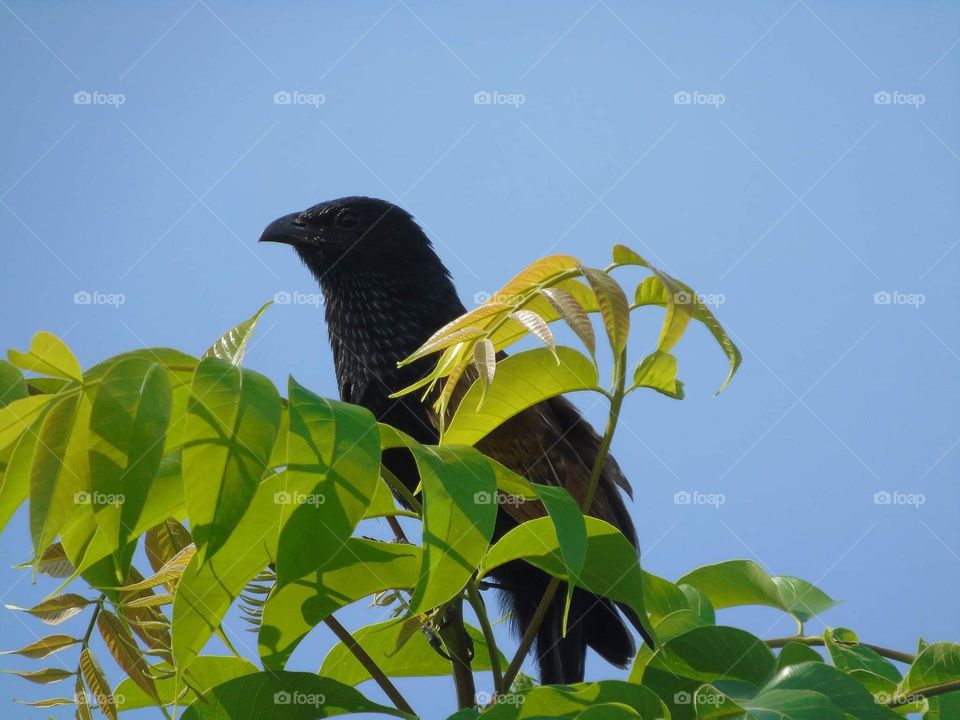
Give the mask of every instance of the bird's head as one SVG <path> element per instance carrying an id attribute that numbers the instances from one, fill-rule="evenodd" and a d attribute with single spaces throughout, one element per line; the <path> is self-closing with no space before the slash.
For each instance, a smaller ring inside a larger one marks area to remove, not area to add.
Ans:
<path id="1" fill-rule="evenodd" d="M 408 212 L 387 201 L 366 197 L 346 197 L 320 203 L 300 212 L 288 214 L 269 224 L 261 234 L 260 242 L 273 242 L 291 245 L 320 282 L 324 285 L 329 276 L 394 274 L 415 269 L 446 274 L 426 235 Z"/>

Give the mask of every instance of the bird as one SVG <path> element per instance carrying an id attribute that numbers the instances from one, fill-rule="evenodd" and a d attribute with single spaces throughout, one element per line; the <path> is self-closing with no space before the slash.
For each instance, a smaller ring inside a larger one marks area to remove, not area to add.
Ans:
<path id="1" fill-rule="evenodd" d="M 266 226 L 259 241 L 290 245 L 319 284 L 324 299 L 325 317 L 340 399 L 368 408 L 379 421 L 393 426 L 426 445 L 438 443 L 440 421 L 431 403 L 415 393 L 391 397 L 428 374 L 435 359 L 426 357 L 399 367 L 398 362 L 415 352 L 433 333 L 467 311 L 460 299 L 450 274 L 427 235 L 411 214 L 392 202 L 370 197 L 352 196 L 326 201 L 281 217 Z M 581 505 L 602 440 L 572 403 L 560 395 L 543 401 L 513 416 L 475 445 L 478 450 L 532 482 L 564 486 Z M 534 649 L 542 684 L 569 684 L 583 681 L 588 646 L 616 667 L 625 667 L 635 655 L 634 639 L 619 612 L 623 612 L 649 644 L 650 640 L 631 610 L 577 587 L 573 592 L 566 633 L 562 633 L 566 590 L 562 585 L 549 607 L 536 636 Z M 495 569 L 491 575 L 516 632 L 522 635 L 529 626 L 551 577 L 520 559 Z M 613 523 L 637 549 L 636 532 L 620 491 L 632 492 L 616 460 L 609 453 L 604 461 L 598 487 L 588 514 Z M 500 503 L 492 541 L 522 522 L 546 514 L 539 503 Z M 413 492 L 419 482 L 415 461 L 407 449 L 385 450 L 382 463 Z M 476 371 L 461 378 L 463 384 L 478 376 Z"/>

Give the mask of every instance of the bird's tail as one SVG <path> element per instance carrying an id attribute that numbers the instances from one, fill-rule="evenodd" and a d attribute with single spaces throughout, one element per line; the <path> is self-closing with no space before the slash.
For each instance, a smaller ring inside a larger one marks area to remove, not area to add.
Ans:
<path id="1" fill-rule="evenodd" d="M 560 586 L 537 633 L 535 649 L 542 684 L 569 684 L 583 681 L 587 648 L 592 648 L 607 661 L 618 667 L 625 667 L 633 658 L 636 651 L 633 638 L 613 602 L 578 588 L 573 593 L 565 637 L 562 631 L 567 588 L 565 584 Z M 506 604 L 512 612 L 516 628 L 522 635 L 530 623 L 549 580 L 549 576 L 525 563 L 510 563 L 498 569 L 498 580 L 503 583 Z"/>

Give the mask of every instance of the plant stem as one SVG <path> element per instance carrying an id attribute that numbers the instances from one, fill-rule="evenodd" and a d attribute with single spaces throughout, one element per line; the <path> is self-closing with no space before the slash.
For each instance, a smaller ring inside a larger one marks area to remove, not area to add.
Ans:
<path id="1" fill-rule="evenodd" d="M 953 692 L 960 691 L 960 679 L 949 682 L 920 689 L 905 695 L 899 696 L 895 696 L 885 703 L 886 707 L 894 708 L 910 704 L 920 699 L 926 699 Z"/>
<path id="2" fill-rule="evenodd" d="M 381 475 L 390 487 L 402 498 L 409 508 L 418 514 L 422 515 L 422 507 L 420 502 L 406 486 L 387 468 L 381 464 Z"/>
<path id="3" fill-rule="evenodd" d="M 439 634 L 450 657 L 451 661 L 459 709 L 474 707 L 476 700 L 476 692 L 471 665 L 472 657 L 472 642 L 464 626 L 462 611 L 462 597 L 458 596 L 441 608 L 437 621 Z"/>
<path id="4" fill-rule="evenodd" d="M 777 638 L 764 641 L 767 646 L 771 648 L 781 648 L 787 644 L 793 642 L 809 646 L 825 646 L 825 639 L 820 636 L 799 636 Z M 872 650 L 878 654 L 886 658 L 907 664 L 911 664 L 915 661 L 915 656 L 911 654 L 866 643 L 858 643 L 862 646 Z"/>
<path id="5" fill-rule="evenodd" d="M 467 585 L 467 597 L 478 618 L 489 653 L 495 693 L 500 694 L 506 691 L 503 686 L 503 677 L 500 662 L 499 652 L 483 599 L 473 580 Z"/>
<path id="6" fill-rule="evenodd" d="M 378 684 L 391 701 L 400 711 L 416 716 L 415 712 L 399 691 L 373 659 L 359 644 L 349 631 L 331 614 L 323 621 L 348 649 Z"/>
<path id="7" fill-rule="evenodd" d="M 616 357 L 614 363 L 614 388 L 612 393 L 607 422 L 599 449 L 592 468 L 589 484 L 580 507 L 583 514 L 588 514 L 601 477 L 604 463 L 609 451 L 617 424 L 625 392 L 627 359 L 625 348 Z M 561 583 L 560 579 L 553 577 L 549 583 L 531 621 L 522 638 L 519 647 L 503 678 L 504 689 L 508 691 L 517 675 Z"/>

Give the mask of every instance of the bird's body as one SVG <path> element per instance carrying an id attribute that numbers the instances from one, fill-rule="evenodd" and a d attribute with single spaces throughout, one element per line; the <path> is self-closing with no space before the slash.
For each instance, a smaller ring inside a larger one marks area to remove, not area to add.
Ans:
<path id="1" fill-rule="evenodd" d="M 406 212 L 386 202 L 367 198 L 342 198 L 283 218 L 269 226 L 261 239 L 290 243 L 317 279 L 324 294 L 327 324 L 341 399 L 367 407 L 380 420 L 409 434 L 423 444 L 438 442 L 438 420 L 429 402 L 422 402 L 416 393 L 391 399 L 390 395 L 416 382 L 430 371 L 433 360 L 426 358 L 402 367 L 396 366 L 440 328 L 466 311 L 447 272 L 424 233 Z M 568 400 L 557 396 L 515 415 L 477 444 L 477 449 L 534 482 L 565 486 L 579 503 L 583 500 L 600 443 L 598 435 Z M 537 635 L 537 652 L 542 683 L 568 683 L 582 680 L 587 645 L 616 666 L 625 666 L 635 653 L 633 639 L 612 602 L 578 589 L 573 596 L 566 637 L 562 637 L 563 592 L 557 594 Z M 527 629 L 550 577 L 520 560 L 497 569 L 494 574 L 520 633 Z M 616 525 L 635 546 L 635 531 L 617 486 L 629 488 L 613 457 L 607 456 L 590 514 Z M 520 522 L 545 514 L 539 502 L 500 506 L 494 537 L 499 537 Z M 407 450 L 387 450 L 383 462 L 411 491 L 418 483 L 417 468 Z M 465 386 L 476 374 L 460 379 Z"/>

